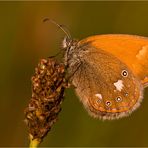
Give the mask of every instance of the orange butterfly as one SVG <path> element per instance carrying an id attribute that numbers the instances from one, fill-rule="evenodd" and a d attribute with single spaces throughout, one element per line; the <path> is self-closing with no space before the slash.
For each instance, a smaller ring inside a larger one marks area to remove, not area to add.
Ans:
<path id="1" fill-rule="evenodd" d="M 75 87 L 76 92 L 89 114 L 96 118 L 107 119 L 111 119 L 120 118 L 128 115 L 137 108 L 139 107 L 143 97 L 143 90 L 148 84 L 148 38 L 138 36 L 128 35 L 110 35 L 100 35 L 89 37 L 80 41 L 75 41 L 70 38 L 66 38 L 63 42 L 63 47 L 65 50 L 65 64 L 68 68 L 68 73 L 73 76 L 71 79 L 72 83 Z"/>
<path id="2" fill-rule="evenodd" d="M 139 107 L 143 97 L 143 89 L 148 86 L 148 38 L 134 35 L 115 34 L 101 35 L 92 36 L 79 41 L 72 39 L 70 35 L 59 25 L 56 22 L 52 21 L 55 24 L 65 32 L 66 37 L 63 41 L 63 48 L 65 52 L 64 57 L 64 62 L 67 68 L 67 71 L 70 76 L 71 83 L 75 86 L 75 90 L 77 94 L 87 111 L 94 117 L 104 119 L 114 119 L 123 117 L 129 115 L 133 111 Z"/>

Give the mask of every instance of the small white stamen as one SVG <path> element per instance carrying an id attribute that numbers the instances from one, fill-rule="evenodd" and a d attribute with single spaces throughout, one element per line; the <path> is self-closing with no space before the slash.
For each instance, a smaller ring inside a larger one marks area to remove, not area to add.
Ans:
<path id="1" fill-rule="evenodd" d="M 123 87 L 124 87 L 123 82 L 122 80 L 118 80 L 118 81 L 114 83 L 114 85 L 118 91 L 121 91 Z"/>
<path id="2" fill-rule="evenodd" d="M 100 99 L 102 99 L 102 95 L 100 94 L 96 94 L 94 95 Z"/>

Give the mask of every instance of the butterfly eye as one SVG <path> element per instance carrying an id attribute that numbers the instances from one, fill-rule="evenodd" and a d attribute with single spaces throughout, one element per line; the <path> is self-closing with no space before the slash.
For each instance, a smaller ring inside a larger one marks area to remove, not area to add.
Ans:
<path id="1" fill-rule="evenodd" d="M 122 100 L 122 99 L 119 95 L 116 99 L 116 102 L 121 102 Z"/>
<path id="2" fill-rule="evenodd" d="M 106 106 L 109 106 L 107 107 L 111 106 L 111 102 L 110 101 L 106 101 Z"/>
<path id="3" fill-rule="evenodd" d="M 123 70 L 121 74 L 123 77 L 127 77 L 128 75 L 128 71 L 124 70 Z"/>

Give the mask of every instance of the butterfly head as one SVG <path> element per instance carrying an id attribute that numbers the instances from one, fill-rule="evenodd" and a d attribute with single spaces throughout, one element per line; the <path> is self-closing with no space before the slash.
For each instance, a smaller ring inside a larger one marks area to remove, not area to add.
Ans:
<path id="1" fill-rule="evenodd" d="M 62 42 L 62 48 L 68 50 L 68 48 L 71 48 L 76 46 L 78 42 L 76 39 L 72 39 L 66 36 L 65 36 Z"/>
<path id="2" fill-rule="evenodd" d="M 76 51 L 78 48 L 77 49 L 78 41 L 75 39 L 68 38 L 67 36 L 63 39 L 62 44 L 62 48 L 65 52 L 64 58 L 65 64 L 66 65 L 68 66 L 70 61 L 73 59 L 75 59 L 77 56 L 77 52 Z"/>
<path id="3" fill-rule="evenodd" d="M 66 36 L 65 36 L 62 42 L 62 48 L 65 49 L 66 49 L 71 46 L 72 42 L 72 39 L 71 39 Z"/>

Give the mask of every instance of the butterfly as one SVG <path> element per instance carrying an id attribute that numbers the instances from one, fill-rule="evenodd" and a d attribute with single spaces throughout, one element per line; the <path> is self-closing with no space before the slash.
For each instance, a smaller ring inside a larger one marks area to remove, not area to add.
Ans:
<path id="1" fill-rule="evenodd" d="M 63 47 L 65 50 L 65 65 L 68 65 L 68 73 L 72 74 L 71 81 L 75 87 L 75 91 L 86 109 L 90 115 L 96 118 L 107 119 L 117 119 L 128 115 L 140 106 L 140 104 L 143 98 L 143 91 L 148 85 L 148 38 L 134 35 L 114 34 L 109 34 L 107 35 L 98 35 L 89 37 L 85 39 L 79 41 L 73 40 L 66 38 L 63 42 Z"/>
<path id="2" fill-rule="evenodd" d="M 64 62 L 67 68 L 67 73 L 71 76 L 70 79 L 71 83 L 75 86 L 75 90 L 77 95 L 90 115 L 96 118 L 105 119 L 116 119 L 127 116 L 139 107 L 143 98 L 143 94 L 144 88 L 148 87 L 148 38 L 134 35 L 118 34 L 95 35 L 95 36 L 88 37 L 79 41 L 71 38 L 71 37 L 60 25 L 56 24 L 60 28 L 67 34 L 63 41 L 62 45 L 64 52 Z"/>

